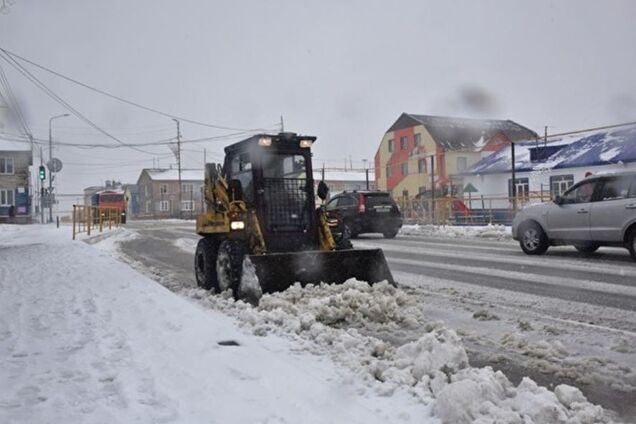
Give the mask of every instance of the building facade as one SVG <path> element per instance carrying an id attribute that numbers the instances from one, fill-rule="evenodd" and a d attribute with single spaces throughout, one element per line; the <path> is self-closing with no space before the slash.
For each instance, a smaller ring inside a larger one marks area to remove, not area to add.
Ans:
<path id="1" fill-rule="evenodd" d="M 520 143 L 515 146 L 515 174 L 517 198 L 522 203 L 527 202 L 546 201 L 564 193 L 570 186 L 591 174 L 608 173 L 636 169 L 636 127 L 600 132 L 581 137 L 557 140 L 546 143 L 540 142 Z M 482 160 L 469 169 L 462 177 L 463 185 L 471 184 L 476 190 L 475 195 L 486 197 L 488 204 L 497 209 L 511 208 L 512 184 L 510 147 L 508 146 L 495 154 Z"/>
<path id="2" fill-rule="evenodd" d="M 385 133 L 375 156 L 375 181 L 378 189 L 389 191 L 394 198 L 412 198 L 432 191 L 453 192 L 461 188 L 458 176 L 485 157 L 507 146 L 512 141 L 536 139 L 536 133 L 512 121 L 506 120 L 486 120 L 455 118 L 411 114 L 403 113 Z"/>
<path id="3" fill-rule="evenodd" d="M 31 176 L 29 167 L 32 165 L 32 155 L 31 151 L 17 150 L 0 150 L 0 222 L 19 223 L 31 223 L 32 207 L 30 187 L 30 182 Z"/>
<path id="4" fill-rule="evenodd" d="M 181 181 L 182 201 L 179 205 L 179 182 L 178 171 L 174 169 L 143 169 L 137 182 L 139 209 L 138 217 L 150 219 L 180 218 L 193 219 L 204 209 L 203 201 L 204 171 L 182 170 Z"/>

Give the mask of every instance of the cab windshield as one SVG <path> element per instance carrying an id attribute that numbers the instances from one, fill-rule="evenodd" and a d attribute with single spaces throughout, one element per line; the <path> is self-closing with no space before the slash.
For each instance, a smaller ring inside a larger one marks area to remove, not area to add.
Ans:
<path id="1" fill-rule="evenodd" d="M 262 166 L 263 170 L 263 177 L 269 179 L 306 179 L 306 164 L 304 156 L 295 154 L 275 153 L 269 153 L 263 156 L 263 162 Z"/>

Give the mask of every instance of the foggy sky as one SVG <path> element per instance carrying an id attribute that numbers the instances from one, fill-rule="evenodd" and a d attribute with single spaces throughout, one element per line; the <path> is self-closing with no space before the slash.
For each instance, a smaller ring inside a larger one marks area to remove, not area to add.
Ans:
<path id="1" fill-rule="evenodd" d="M 636 119 L 636 2 L 628 1 L 385 1 L 181 1 L 57 1 L 15 0 L 9 15 L 0 15 L 0 46 L 81 81 L 126 98 L 163 111 L 214 124 L 240 128 L 275 128 L 282 114 L 286 130 L 319 136 L 315 149 L 315 166 L 343 166 L 345 157 L 351 156 L 355 166 L 362 167 L 362 159 L 372 160 L 383 133 L 402 112 L 423 114 L 512 119 L 540 133 L 547 124 L 551 133 Z M 175 124 L 170 119 L 126 106 L 29 67 L 43 82 L 96 123 L 127 142 L 151 141 L 176 136 Z M 53 152 L 66 163 L 59 177 L 59 193 L 80 193 L 82 188 L 113 178 L 135 183 L 141 168 L 153 166 L 153 156 L 126 149 L 80 149 L 61 146 Z M 48 118 L 66 111 L 2 62 L 35 136 L 48 138 Z M 74 117 L 54 121 L 54 139 L 72 142 L 114 143 Z M 186 168 L 202 167 L 204 146 L 209 160 L 218 159 L 226 142 L 187 144 L 184 159 Z M 227 132 L 184 123 L 181 130 L 185 139 L 226 134 Z M 166 146 L 152 148 L 163 167 L 175 162 Z"/>

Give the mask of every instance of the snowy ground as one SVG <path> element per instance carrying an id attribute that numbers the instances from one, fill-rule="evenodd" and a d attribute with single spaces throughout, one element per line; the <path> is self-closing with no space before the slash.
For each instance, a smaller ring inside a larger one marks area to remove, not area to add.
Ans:
<path id="1" fill-rule="evenodd" d="M 17 422 L 99 422 L 103 421 L 248 422 L 491 422 L 530 423 L 601 422 L 610 420 L 602 408 L 588 403 L 577 389 L 562 384 L 550 391 L 525 378 L 515 386 L 504 375 L 489 368 L 472 368 L 459 335 L 423 314 L 415 297 L 382 283 L 373 287 L 353 281 L 341 286 L 295 287 L 283 293 L 264 297 L 257 308 L 172 281 L 171 289 L 196 302 L 196 307 L 111 258 L 120 255 L 118 244 L 138 241 L 139 235 L 127 230 L 112 232 L 113 237 L 96 236 L 91 245 L 63 240 L 54 230 L 42 235 L 25 230 L 2 239 L 8 260 L 1 262 L 0 275 L 24 274 L 20 289 L 2 279 L 3 310 L 14 310 L 0 322 L 0 352 L 11 361 L 0 369 L 2 379 L 11 381 L 10 389 L 0 391 L 0 413 Z M 367 333 L 386 334 L 406 330 L 419 336 L 399 346 Z M 21 271 L 21 264 L 42 257 L 49 273 L 57 276 L 48 283 L 38 270 Z M 219 346 L 218 341 L 236 340 L 240 346 Z M 146 266 L 139 262 L 132 264 L 142 270 Z M 65 367 L 72 373 L 60 374 Z M 188 249 L 188 243 L 175 242 Z M 45 307 L 29 308 L 34 303 Z"/>

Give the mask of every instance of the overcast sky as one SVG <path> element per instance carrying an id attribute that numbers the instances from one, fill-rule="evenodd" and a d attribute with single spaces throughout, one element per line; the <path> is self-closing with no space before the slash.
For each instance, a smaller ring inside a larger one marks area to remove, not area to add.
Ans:
<path id="1" fill-rule="evenodd" d="M 337 1 L 213 1 L 109 0 L 57 1 L 15 0 L 8 15 L 0 15 L 0 46 L 59 72 L 119 96 L 176 115 L 227 127 L 275 129 L 282 114 L 286 130 L 316 135 L 315 166 L 344 166 L 344 158 L 351 156 L 356 166 L 362 166 L 362 159 L 372 160 L 382 135 L 401 112 L 438 115 L 512 119 L 541 133 L 545 124 L 554 132 L 636 120 L 636 2 L 632 1 Z M 100 126 L 126 142 L 136 143 L 174 137 L 177 129 L 169 118 L 138 110 L 73 85 L 27 65 L 42 82 Z M 75 193 L 111 178 L 134 183 L 142 167 L 151 167 L 156 156 L 163 167 L 175 162 L 166 146 L 150 148 L 154 155 L 126 149 L 83 149 L 61 147 L 54 152 L 66 165 L 59 177 L 61 193 Z M 48 138 L 48 118 L 67 111 L 0 60 L 36 138 Z M 54 140 L 116 144 L 74 117 L 54 121 Z M 209 158 L 219 158 L 226 141 L 188 144 L 184 156 L 186 167 L 202 167 L 204 146 Z M 183 139 L 220 135 L 230 132 L 183 123 Z"/>

